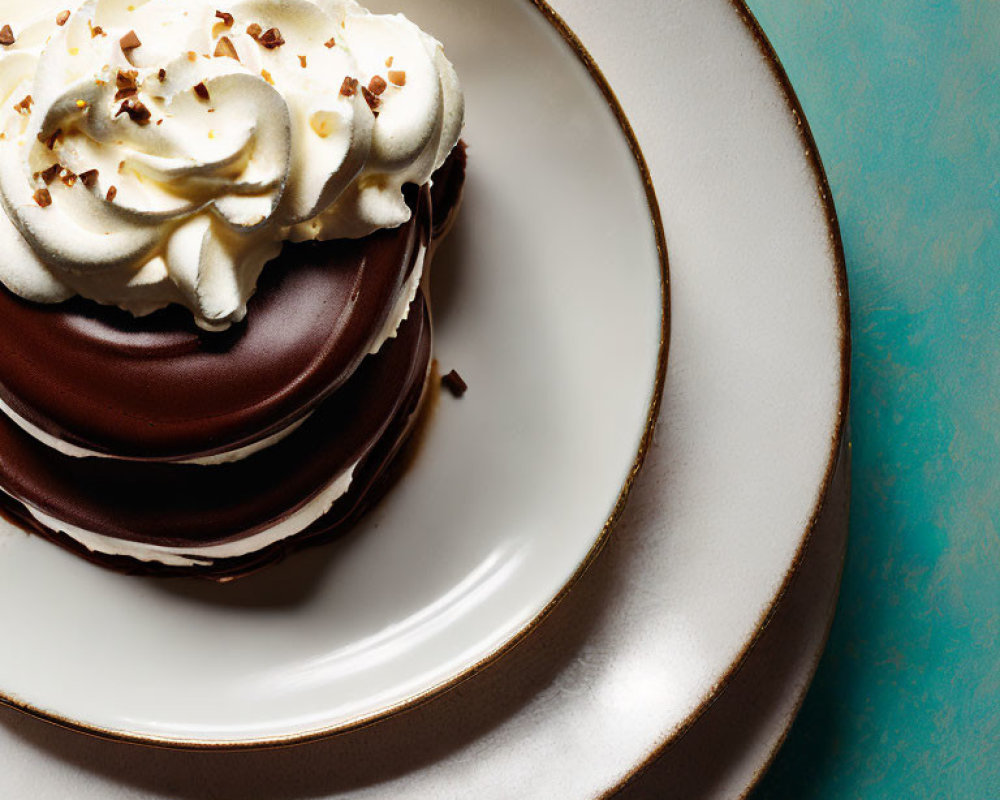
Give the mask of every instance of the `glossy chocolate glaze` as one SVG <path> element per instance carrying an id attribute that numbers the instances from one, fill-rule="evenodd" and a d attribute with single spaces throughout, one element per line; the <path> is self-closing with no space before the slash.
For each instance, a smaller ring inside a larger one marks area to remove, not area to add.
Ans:
<path id="1" fill-rule="evenodd" d="M 440 168 L 434 173 L 430 189 L 431 193 L 432 225 L 432 241 L 436 242 L 446 235 L 457 214 L 457 210 L 463 193 L 467 163 L 467 144 L 461 140 Z"/>
<path id="2" fill-rule="evenodd" d="M 376 356 L 367 359 L 343 387 L 322 404 L 300 428 L 279 443 L 239 462 L 208 466 L 165 463 L 135 463 L 111 459 L 77 458 L 56 453 L 4 418 L 0 420 L 0 482 L 8 496 L 73 526 L 124 540 L 171 547 L 187 547 L 220 544 L 249 536 L 273 526 L 322 491 L 329 483 L 361 459 L 369 461 L 369 469 L 381 467 L 379 444 L 385 437 L 390 448 L 396 444 L 388 430 L 412 412 L 412 398 L 422 392 L 430 360 L 432 333 L 423 294 L 419 293 L 395 339 L 390 340 Z"/>
<path id="3" fill-rule="evenodd" d="M 179 460 L 225 451 L 271 435 L 307 412 L 351 376 L 384 324 L 420 249 L 428 242 L 431 215 L 429 190 L 408 187 L 414 213 L 408 224 L 358 240 L 286 245 L 280 256 L 266 266 L 244 322 L 223 333 L 196 329 L 187 310 L 173 307 L 137 320 L 125 312 L 80 299 L 53 306 L 26 302 L 0 287 L 0 396 L 16 413 L 57 438 L 93 451 L 142 460 Z"/>

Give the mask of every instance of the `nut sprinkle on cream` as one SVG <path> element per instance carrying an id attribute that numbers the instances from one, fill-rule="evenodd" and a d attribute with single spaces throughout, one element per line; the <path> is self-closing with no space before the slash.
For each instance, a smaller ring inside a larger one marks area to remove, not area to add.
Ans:
<path id="1" fill-rule="evenodd" d="M 404 223 L 411 215 L 400 190 L 405 183 L 425 183 L 458 141 L 465 106 L 456 76 L 439 43 L 401 15 L 373 15 L 351 0 L 288 0 L 270 5 L 247 0 L 220 8 L 215 0 L 150 0 L 129 5 L 113 0 L 91 0 L 80 7 L 44 17 L 16 33 L 5 24 L 0 35 L 0 215 L 0 283 L 28 300 L 52 303 L 79 295 L 142 315 L 176 302 L 186 306 L 203 329 L 223 329 L 243 318 L 262 266 L 279 252 L 282 242 L 356 237 Z M 42 180 L 57 165 L 62 180 Z"/>

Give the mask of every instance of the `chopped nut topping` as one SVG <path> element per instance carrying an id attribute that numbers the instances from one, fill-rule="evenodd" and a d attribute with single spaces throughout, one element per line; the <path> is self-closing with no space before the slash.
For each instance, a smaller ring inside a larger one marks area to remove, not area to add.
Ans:
<path id="1" fill-rule="evenodd" d="M 44 188 L 40 188 L 34 192 L 33 196 L 35 201 L 40 207 L 45 208 L 51 205 L 52 201 L 51 195 L 48 189 Z"/>
<path id="2" fill-rule="evenodd" d="M 380 99 L 366 87 L 362 87 L 362 93 L 368 105 L 375 115 L 378 116 L 378 109 L 381 104 Z"/>
<path id="3" fill-rule="evenodd" d="M 327 48 L 332 48 L 336 45 L 335 38 L 332 37 L 323 44 Z"/>
<path id="4" fill-rule="evenodd" d="M 97 36 L 106 35 L 106 34 L 101 26 L 94 26 L 88 19 L 88 25 L 92 38 L 96 38 Z M 123 50 L 125 49 L 123 46 Z"/>
<path id="5" fill-rule="evenodd" d="M 262 69 L 261 74 L 262 78 L 269 84 L 274 85 L 274 81 L 270 73 L 266 69 Z"/>
<path id="6" fill-rule="evenodd" d="M 299 55 L 298 57 L 300 64 L 301 68 L 306 68 L 307 66 L 307 57 L 304 55 Z"/>
<path id="7" fill-rule="evenodd" d="M 452 370 L 442 377 L 441 381 L 443 386 L 449 390 L 454 397 L 461 397 L 467 391 L 468 387 L 467 383 L 462 378 L 456 370 Z"/>
<path id="8" fill-rule="evenodd" d="M 115 102 L 136 95 L 138 91 L 137 84 L 138 72 L 135 70 L 118 70 L 116 78 L 117 91 L 114 98 Z"/>
<path id="9" fill-rule="evenodd" d="M 33 100 L 33 96 L 29 94 L 14 106 L 15 111 L 22 114 L 29 114 Z"/>
<path id="10" fill-rule="evenodd" d="M 71 14 L 70 10 L 64 10 L 57 15 L 56 20 L 56 24 L 59 26 L 63 26 L 68 20 Z"/>
<path id="11" fill-rule="evenodd" d="M 162 82 L 165 80 L 166 76 L 166 71 L 164 68 L 160 68 L 158 72 L 158 79 Z"/>
<path id="12" fill-rule="evenodd" d="M 404 86 L 406 82 L 406 75 L 405 71 L 399 70 L 389 70 L 388 75 L 389 81 L 396 86 Z"/>
<path id="13" fill-rule="evenodd" d="M 228 37 L 222 35 L 217 44 L 214 53 L 214 57 L 228 57 L 238 61 L 240 60 L 234 45 Z"/>
<path id="14" fill-rule="evenodd" d="M 394 60 L 394 58 L 395 57 L 391 56 L 386 59 L 385 64 L 386 68 L 392 67 Z"/>
<path id="15" fill-rule="evenodd" d="M 42 171 L 39 175 L 46 185 L 51 184 L 56 178 L 62 170 L 61 164 L 56 163 Z"/>
<path id="16" fill-rule="evenodd" d="M 385 91 L 387 84 L 385 80 L 380 76 L 376 75 L 371 80 L 368 87 L 372 94 L 376 95 L 380 95 Z"/>
<path id="17" fill-rule="evenodd" d="M 6 23 L 0 30 L 0 45 L 7 46 L 13 45 L 16 40 L 10 25 Z"/>
<path id="18" fill-rule="evenodd" d="M 71 187 L 76 183 L 78 176 L 74 173 L 68 169 L 65 169 L 61 178 L 62 181 L 66 186 Z"/>
<path id="19" fill-rule="evenodd" d="M 149 109 L 140 101 L 132 96 L 124 101 L 115 116 L 116 117 L 125 112 L 132 121 L 142 126 L 149 124 L 151 116 Z"/>
<path id="20" fill-rule="evenodd" d="M 123 52 L 127 54 L 132 50 L 141 46 L 141 41 L 133 29 L 120 38 L 120 46 Z"/>
<path id="21" fill-rule="evenodd" d="M 272 27 L 263 33 L 258 40 L 258 43 L 267 49 L 274 49 L 286 43 L 277 27 Z"/>
<path id="22" fill-rule="evenodd" d="M 349 76 L 344 78 L 340 91 L 341 95 L 348 97 L 354 96 L 357 92 L 359 81 L 352 77 Z"/>
<path id="23" fill-rule="evenodd" d="M 80 181 L 88 188 L 95 188 L 98 182 L 99 172 L 97 169 L 92 169 L 84 172 L 79 175 Z"/>
<path id="24" fill-rule="evenodd" d="M 256 23 L 252 23 L 247 27 L 246 32 L 250 37 L 256 41 L 258 40 L 263 30 L 262 26 Z"/>
<path id="25" fill-rule="evenodd" d="M 234 23 L 234 17 L 229 13 L 217 10 L 215 14 L 215 17 L 221 20 L 223 24 L 227 27 L 232 27 Z"/>
<path id="26" fill-rule="evenodd" d="M 57 129 L 47 137 L 42 133 L 38 133 L 38 140 L 46 145 L 48 149 L 52 150 L 57 142 L 62 139 L 63 135 L 62 129 Z"/>
<path id="27" fill-rule="evenodd" d="M 195 62 L 197 58 L 197 53 L 194 51 L 188 51 L 187 54 L 187 59 L 191 62 Z"/>
<path id="28" fill-rule="evenodd" d="M 201 99 L 206 101 L 210 98 L 209 92 L 203 81 L 193 87 L 195 94 Z"/>
<path id="29" fill-rule="evenodd" d="M 110 202 L 114 200 L 117 194 L 117 190 L 115 186 L 111 185 L 109 188 L 106 195 L 107 201 Z"/>

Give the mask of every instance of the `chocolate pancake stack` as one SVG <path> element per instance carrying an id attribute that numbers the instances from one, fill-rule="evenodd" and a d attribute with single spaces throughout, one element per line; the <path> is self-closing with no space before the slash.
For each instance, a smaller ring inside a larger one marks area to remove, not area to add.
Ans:
<path id="1" fill-rule="evenodd" d="M 5 510 L 22 524 L 90 560 L 122 571 L 161 574 L 193 574 L 219 579 L 239 576 L 276 560 L 294 548 L 332 535 L 361 512 L 410 429 L 425 392 L 431 356 L 431 323 L 426 296 L 415 279 L 426 272 L 433 244 L 447 229 L 460 199 L 465 167 L 464 145 L 459 144 L 428 186 L 406 188 L 411 221 L 361 239 L 289 244 L 264 270 L 244 321 L 221 333 L 197 329 L 186 310 L 172 307 L 141 318 L 78 298 L 59 305 L 32 304 L 0 288 L 0 496 Z M 406 318 L 387 340 L 400 308 L 409 303 Z"/>

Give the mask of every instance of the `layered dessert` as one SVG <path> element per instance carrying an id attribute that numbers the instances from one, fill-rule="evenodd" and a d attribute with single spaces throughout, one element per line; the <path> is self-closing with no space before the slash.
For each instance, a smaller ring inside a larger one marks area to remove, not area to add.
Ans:
<path id="1" fill-rule="evenodd" d="M 0 383 L 0 503 L 21 524 L 92 560 L 126 571 L 235 577 L 342 529 L 370 503 L 419 412 L 431 361 L 431 321 L 424 286 L 432 250 L 453 221 L 464 181 L 463 100 L 455 73 L 438 42 L 403 17 L 371 14 L 350 0 L 256 0 L 221 9 L 202 0 L 95 0 L 18 30 L 6 24 L 0 31 Z"/>

